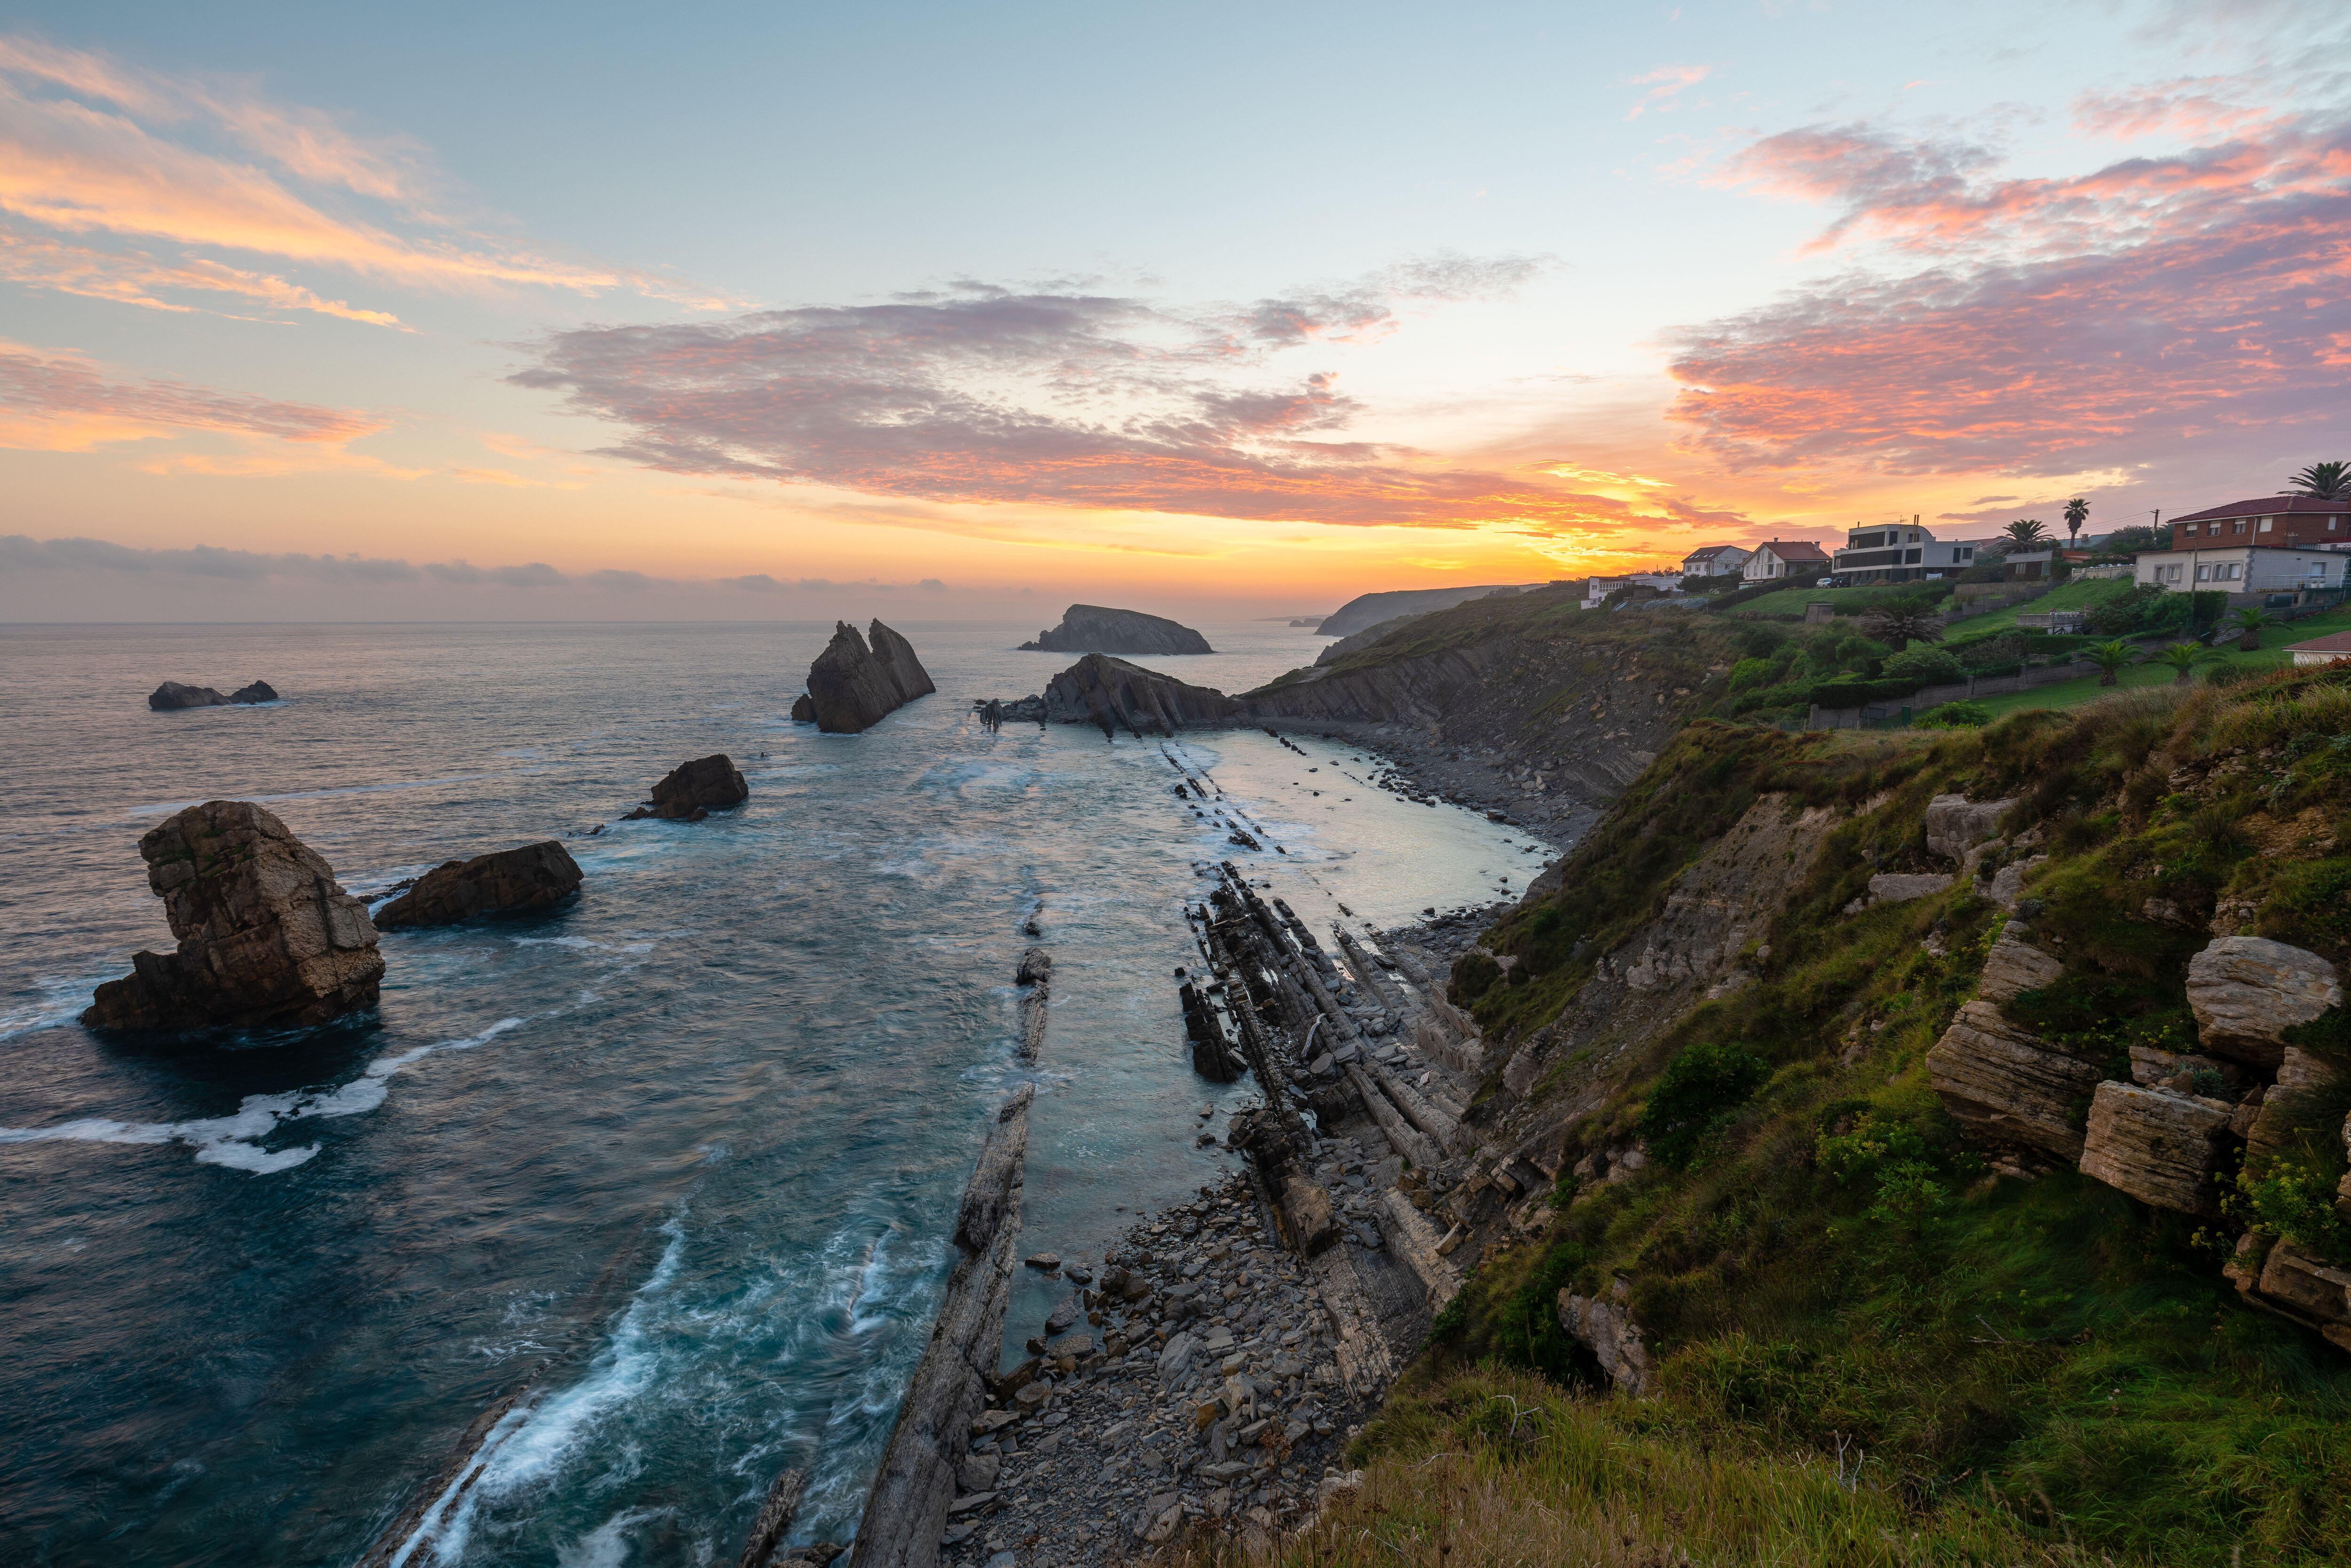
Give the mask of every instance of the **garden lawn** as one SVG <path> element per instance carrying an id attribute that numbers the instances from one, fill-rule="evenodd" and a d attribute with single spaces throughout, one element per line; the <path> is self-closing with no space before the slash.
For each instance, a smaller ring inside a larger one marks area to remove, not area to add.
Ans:
<path id="1" fill-rule="evenodd" d="M 2042 614 L 2053 610 L 2087 609 L 2106 602 L 2130 591 L 2136 584 L 2126 578 L 2068 582 L 2042 596 L 1981 615 L 1953 622 L 1946 631 L 1947 641 L 1970 640 L 2016 630 L 2018 614 Z"/>
<path id="2" fill-rule="evenodd" d="M 1829 602 L 1844 614 L 1856 614 L 1876 604 L 1890 599 L 1913 599 L 1928 590 L 1945 590 L 1949 585 L 1938 582 L 1886 585 L 1837 589 L 1792 589 L 1764 595 L 1726 612 L 1732 619 L 1743 618 L 1801 621 L 1808 603 Z"/>
<path id="3" fill-rule="evenodd" d="M 2033 690 L 1976 699 L 1996 717 L 2024 709 L 2063 709 L 2095 700 L 2115 690 L 2162 686 L 2173 684 L 2177 676 L 2167 665 L 2141 664 L 2121 671 L 2119 688 L 2102 687 L 2095 673 L 2080 680 L 2052 685 Z M 2351 611 L 2340 611 L 2262 629 L 2262 646 L 2256 653 L 2242 653 L 2231 646 L 2205 668 L 2217 668 L 2223 664 L 2250 672 L 2262 672 L 2283 666 L 2291 661 L 2286 650 L 2294 643 L 2351 629 Z"/>

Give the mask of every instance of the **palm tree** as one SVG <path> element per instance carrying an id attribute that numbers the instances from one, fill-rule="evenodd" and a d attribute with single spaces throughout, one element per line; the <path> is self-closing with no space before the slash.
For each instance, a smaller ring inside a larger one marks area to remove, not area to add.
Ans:
<path id="1" fill-rule="evenodd" d="M 2101 671 L 2099 685 L 2103 687 L 2118 685 L 2119 670 L 2134 662 L 2135 653 L 2130 644 L 2119 638 L 2093 646 L 2086 651 L 2086 658 Z"/>
<path id="2" fill-rule="evenodd" d="M 2251 652 L 2259 650 L 2260 633 L 2264 627 L 2279 623 L 2262 608 L 2249 607 L 2234 612 L 2239 651 Z"/>
<path id="3" fill-rule="evenodd" d="M 2184 641 L 2170 644 L 2152 654 L 2149 661 L 2167 664 L 2175 670 L 2177 685 L 2189 684 L 2194 668 L 2217 656 L 2217 651 L 2198 643 Z"/>
<path id="4" fill-rule="evenodd" d="M 1928 643 L 1940 642 L 1945 634 L 1941 617 L 1915 600 L 1894 600 L 1871 608 L 1863 618 L 1863 630 L 1871 639 L 1886 644 L 1898 653 L 1911 642 Z"/>
<path id="5" fill-rule="evenodd" d="M 2334 461 L 2311 465 L 2294 476 L 2291 481 L 2296 494 L 2329 500 L 2351 499 L 2351 463 Z"/>
<path id="6" fill-rule="evenodd" d="M 2085 498 L 2076 497 L 2064 503 L 2064 516 L 2069 535 L 2069 544 L 2078 539 L 2078 536 L 2088 517 L 2089 505 Z"/>
<path id="7" fill-rule="evenodd" d="M 2048 537 L 2046 526 L 2037 519 L 2020 519 L 2008 524 L 2002 532 L 2018 547 L 2030 549 L 2045 542 Z"/>

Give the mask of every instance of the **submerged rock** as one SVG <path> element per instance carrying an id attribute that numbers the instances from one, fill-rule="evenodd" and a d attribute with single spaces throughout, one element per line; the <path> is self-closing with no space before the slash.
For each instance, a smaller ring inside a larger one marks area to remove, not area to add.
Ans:
<path id="1" fill-rule="evenodd" d="M 1074 603 L 1066 610 L 1061 625 L 1040 632 L 1036 640 L 1020 645 L 1021 651 L 1071 652 L 1139 654 L 1207 654 L 1215 652 L 1200 633 L 1171 620 L 1134 611 Z"/>
<path id="2" fill-rule="evenodd" d="M 807 695 L 794 705 L 793 718 L 811 717 L 822 732 L 860 733 L 914 698 L 936 691 L 908 640 L 876 619 L 870 624 L 871 647 L 847 622 L 837 622 L 833 639 L 810 667 Z"/>
<path id="3" fill-rule="evenodd" d="M 376 913 L 373 922 L 379 929 L 447 925 L 481 914 L 520 914 L 547 908 L 576 894 L 583 879 L 579 865 L 558 841 L 547 841 L 462 861 L 448 861 L 416 882 L 408 891 Z"/>
<path id="4" fill-rule="evenodd" d="M 670 820 L 700 821 L 710 810 L 735 806 L 748 798 L 747 783 L 725 753 L 682 764 L 653 787 L 650 802 L 624 815 L 623 821 L 653 818 Z"/>
<path id="5" fill-rule="evenodd" d="M 100 985 L 81 1020 L 89 1027 L 120 1030 L 186 1030 L 219 1025 L 247 1027 L 311 1024 L 376 1003 L 384 967 L 365 906 L 336 883 L 331 867 L 266 810 L 251 802 L 215 800 L 182 810 L 142 837 L 139 847 L 179 946 L 173 954 L 137 953 L 133 975 Z"/>
<path id="6" fill-rule="evenodd" d="M 162 682 L 148 699 L 148 706 L 154 711 L 172 711 L 203 706 L 259 704 L 278 701 L 278 695 L 266 682 L 256 680 L 227 695 L 209 686 L 195 686 L 172 681 Z"/>

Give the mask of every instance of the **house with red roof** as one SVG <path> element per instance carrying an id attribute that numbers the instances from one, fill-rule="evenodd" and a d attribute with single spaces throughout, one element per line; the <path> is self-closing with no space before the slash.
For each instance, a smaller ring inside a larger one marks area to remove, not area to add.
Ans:
<path id="1" fill-rule="evenodd" d="M 1749 583 L 1765 582 L 1782 579 L 1813 577 L 1824 573 L 1830 566 L 1829 554 L 1816 542 L 1805 540 L 1774 540 L 1760 543 L 1742 568 L 1742 579 Z"/>
<path id="2" fill-rule="evenodd" d="M 2172 519 L 2174 549 L 2210 548 L 2215 543 L 2294 549 L 2351 549 L 2351 500 L 2290 495 L 2273 495 L 2228 504 Z"/>

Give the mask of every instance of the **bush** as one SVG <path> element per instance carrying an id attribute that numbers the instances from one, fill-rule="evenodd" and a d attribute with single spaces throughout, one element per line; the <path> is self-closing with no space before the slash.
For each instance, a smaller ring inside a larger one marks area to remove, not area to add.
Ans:
<path id="1" fill-rule="evenodd" d="M 1654 1154 L 1677 1169 L 1687 1166 L 1728 1123 L 1768 1074 L 1762 1061 L 1738 1046 L 1701 1041 L 1687 1048 L 1671 1063 L 1650 1092 L 1640 1120 L 1640 1131 Z"/>
<path id="2" fill-rule="evenodd" d="M 1975 728 L 1989 724 L 1993 715 L 1986 704 L 1970 698 L 1938 705 L 1916 721 L 1916 727 L 1937 729 Z"/>
<path id="3" fill-rule="evenodd" d="M 1883 662 L 1882 674 L 1886 679 L 1912 679 L 1925 685 L 1952 684 L 1965 679 L 1966 673 L 1959 662 L 1952 653 L 1933 646 L 1914 646 L 1896 653 Z"/>

